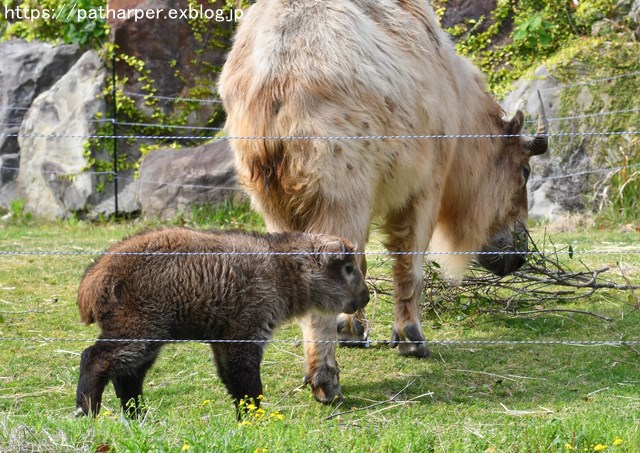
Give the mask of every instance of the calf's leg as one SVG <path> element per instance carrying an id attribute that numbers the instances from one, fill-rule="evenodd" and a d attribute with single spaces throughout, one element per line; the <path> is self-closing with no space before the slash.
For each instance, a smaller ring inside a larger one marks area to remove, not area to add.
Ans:
<path id="1" fill-rule="evenodd" d="M 264 393 L 260 373 L 260 366 L 264 345 L 259 343 L 233 343 L 227 344 L 219 343 L 211 345 L 218 374 L 221 380 L 234 400 L 238 414 L 238 419 L 242 418 L 247 407 L 243 410 L 240 404 L 241 400 L 253 402 L 256 407 L 260 406 L 260 397 Z"/>
<path id="2" fill-rule="evenodd" d="M 147 372 L 153 364 L 159 352 L 160 346 L 156 346 L 155 349 L 147 347 L 145 352 L 141 354 L 142 361 L 136 367 L 133 363 L 131 369 L 123 374 L 119 374 L 112 376 L 112 381 L 116 394 L 121 401 L 122 408 L 125 414 L 131 417 L 139 417 L 141 414 L 143 383 Z"/>
<path id="3" fill-rule="evenodd" d="M 81 356 L 80 371 L 79 379 L 76 394 L 76 416 L 87 415 L 90 413 L 95 417 L 99 412 L 104 389 L 109 380 L 109 375 L 111 359 L 115 344 L 103 343 L 97 343 L 84 350 Z"/>
<path id="4" fill-rule="evenodd" d="M 128 343 L 103 341 L 95 344 L 84 351 L 81 358 L 80 375 L 76 395 L 77 410 L 76 415 L 98 414 L 104 389 L 110 378 L 113 382 L 116 392 L 121 401 L 124 410 L 131 415 L 137 415 L 139 411 L 139 398 L 142 393 L 142 384 L 144 376 L 156 358 L 161 345 L 160 343 L 148 343 L 140 342 Z M 130 412 L 127 404 L 133 398 L 136 404 Z"/>

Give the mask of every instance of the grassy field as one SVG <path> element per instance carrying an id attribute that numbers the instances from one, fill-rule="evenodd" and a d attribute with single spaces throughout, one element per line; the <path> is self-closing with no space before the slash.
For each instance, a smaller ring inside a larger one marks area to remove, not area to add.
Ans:
<path id="1" fill-rule="evenodd" d="M 223 451 L 260 452 L 301 451 L 405 452 L 414 451 L 526 452 L 636 452 L 640 450 L 640 348 L 624 346 L 583 346 L 531 344 L 432 345 L 433 358 L 426 360 L 403 358 L 385 345 L 374 343 L 370 349 L 338 349 L 344 400 L 340 407 L 326 407 L 314 402 L 308 389 L 300 386 L 303 372 L 303 346 L 293 340 L 302 338 L 297 325 L 286 325 L 267 349 L 262 369 L 266 397 L 262 411 L 253 411 L 244 423 L 236 423 L 233 405 L 214 372 L 208 347 L 200 344 L 168 345 L 148 375 L 145 388 L 147 413 L 141 421 L 124 420 L 111 385 L 106 389 L 103 411 L 97 419 L 74 417 L 76 384 L 80 354 L 97 334 L 97 327 L 80 324 L 74 298 L 83 270 L 94 257 L 86 255 L 0 255 L 0 451 L 179 451 L 200 452 Z M 426 314 L 423 323 L 427 337 L 434 340 L 640 340 L 640 310 L 633 305 L 633 295 L 622 291 L 599 291 L 588 298 L 571 303 L 561 301 L 541 308 L 579 309 L 608 317 L 611 321 L 571 312 L 542 313 L 534 317 L 475 313 L 440 312 L 437 322 Z M 0 251 L 97 251 L 146 225 L 135 222 L 97 225 L 74 222 L 45 225 L 15 222 L 0 225 Z M 575 266 L 581 258 L 587 266 L 621 265 L 630 281 L 640 283 L 640 255 L 623 253 L 640 245 L 638 232 L 591 230 L 579 233 L 549 233 L 558 245 L 573 245 Z M 368 309 L 372 340 L 387 340 L 391 335 L 392 304 L 388 297 L 373 298 Z M 389 274 L 388 261 L 371 258 L 371 275 Z M 580 252 L 597 249 L 615 251 L 612 255 L 587 255 Z M 543 227 L 533 228 L 534 239 L 543 237 Z M 370 249 L 382 250 L 375 234 Z"/>

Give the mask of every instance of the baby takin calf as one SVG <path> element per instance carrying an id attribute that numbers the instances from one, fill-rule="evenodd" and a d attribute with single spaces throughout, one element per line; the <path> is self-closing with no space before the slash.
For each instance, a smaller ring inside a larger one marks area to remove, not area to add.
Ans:
<path id="1" fill-rule="evenodd" d="M 238 232 L 197 231 L 184 228 L 165 228 L 141 233 L 116 244 L 86 270 L 78 291 L 78 304 L 81 320 L 88 324 L 97 322 L 101 330 L 99 341 L 82 352 L 76 399 L 78 415 L 99 413 L 104 386 L 111 380 L 125 412 L 132 416 L 140 415 L 143 381 L 164 343 L 174 340 L 231 340 L 210 343 L 219 377 L 238 406 L 240 400 L 248 396 L 258 405 L 263 390 L 260 374 L 260 365 L 266 340 L 271 339 L 275 329 L 286 320 L 302 317 L 312 312 L 332 317 L 341 312 L 352 313 L 368 304 L 369 292 L 353 253 L 356 249 L 346 240 L 335 236 L 298 233 L 259 234 Z"/>

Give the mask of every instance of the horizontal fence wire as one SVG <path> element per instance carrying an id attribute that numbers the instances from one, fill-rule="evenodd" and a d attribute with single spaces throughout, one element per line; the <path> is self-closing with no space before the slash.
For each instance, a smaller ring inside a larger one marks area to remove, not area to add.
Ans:
<path id="1" fill-rule="evenodd" d="M 279 140 L 286 141 L 309 140 L 339 141 L 344 140 L 407 140 L 430 139 L 467 139 L 490 138 L 519 138 L 530 137 L 532 134 L 494 134 L 490 133 L 484 134 L 479 133 L 459 134 L 422 134 L 380 135 L 360 135 L 356 136 L 330 135 L 270 136 L 197 136 L 191 135 L 187 136 L 173 135 L 141 135 L 137 134 L 125 135 L 68 134 L 32 134 L 10 133 L 0 133 L 0 136 L 11 137 L 36 138 L 74 138 L 123 140 L 144 139 L 173 140 L 206 140 L 211 142 L 249 140 Z M 537 135 L 543 137 L 608 137 L 613 136 L 640 135 L 640 130 L 628 130 L 626 131 L 581 131 L 546 133 Z"/>
<path id="2" fill-rule="evenodd" d="M 178 102 L 180 101 L 201 103 L 205 104 L 210 103 L 218 104 L 223 102 L 220 98 L 206 98 L 200 99 L 196 98 L 182 97 L 136 92 L 125 92 L 122 94 L 133 97 L 148 99 L 156 99 L 174 101 Z M 540 91 L 543 92 L 566 89 L 571 87 L 604 83 L 624 78 L 633 77 L 640 75 L 640 71 L 635 71 L 602 78 L 593 79 L 585 81 L 562 84 L 553 87 L 541 88 Z"/>
<path id="3" fill-rule="evenodd" d="M 640 71 L 633 71 L 631 72 L 625 73 L 607 77 L 593 79 L 584 81 L 567 83 L 558 85 L 554 87 L 541 88 L 539 91 L 544 92 L 570 88 L 578 86 L 586 86 L 595 84 L 611 82 L 612 81 L 630 77 L 635 77 L 640 75 Z"/>
<path id="4" fill-rule="evenodd" d="M 31 337 L 0 337 L 0 342 L 30 342 L 51 343 L 55 342 L 82 343 L 88 342 L 97 343 L 179 343 L 216 344 L 220 343 L 235 344 L 303 344 L 307 343 L 320 344 L 330 344 L 353 345 L 367 347 L 379 345 L 404 344 L 422 344 L 426 341 L 429 345 L 446 346 L 474 346 L 509 345 L 513 346 L 530 345 L 565 346 L 640 346 L 640 339 L 618 340 L 605 339 L 601 340 L 511 340 L 504 339 L 498 340 L 485 339 L 481 340 L 441 340 L 433 339 L 422 341 L 400 340 L 396 341 L 384 340 L 335 340 L 281 339 L 269 339 L 265 340 L 251 339 L 170 339 L 136 338 L 73 338 Z"/>
<path id="5" fill-rule="evenodd" d="M 538 251 L 367 251 L 357 252 L 297 251 L 286 252 L 272 251 L 200 251 L 196 252 L 162 251 L 142 251 L 138 252 L 116 251 L 22 251 L 18 250 L 0 251 L 0 257 L 5 256 L 84 256 L 105 255 L 128 256 L 260 256 L 325 256 L 330 255 L 383 256 L 435 256 L 458 255 L 468 256 L 483 255 L 510 255 L 527 256 L 536 255 L 545 256 L 550 254 L 557 255 L 567 255 L 571 257 L 579 255 L 633 255 L 640 254 L 640 248 L 634 249 L 604 250 L 556 250 L 552 252 Z"/>
<path id="6" fill-rule="evenodd" d="M 68 172 L 56 170 L 50 170 L 28 169 L 16 167 L 2 167 L 2 171 L 18 172 L 56 175 L 65 178 L 71 178 L 83 175 L 95 175 L 97 176 L 110 175 L 114 178 L 123 181 L 136 182 L 141 184 L 204 189 L 212 189 L 230 191 L 234 191 L 239 189 L 239 187 L 222 186 L 215 185 L 179 183 L 171 181 L 162 181 L 145 178 L 137 178 L 121 176 L 112 171 L 88 171 Z M 609 173 L 621 171 L 627 169 L 635 169 L 640 167 L 640 164 L 629 164 L 619 166 L 605 167 L 575 172 L 543 177 L 535 177 L 530 180 L 530 184 L 534 184 L 542 182 L 583 176 L 600 173 Z M 180 149 L 174 152 L 179 153 Z"/>
<path id="7" fill-rule="evenodd" d="M 112 118 L 102 118 L 104 119 L 84 120 L 77 120 L 64 122 L 63 125 L 81 123 L 103 123 L 114 124 L 117 126 L 140 127 L 147 127 L 169 129 L 198 130 L 213 131 L 223 131 L 224 127 L 200 126 L 196 126 L 172 124 L 140 122 L 117 121 Z M 547 122 L 558 122 L 562 121 L 601 117 L 615 115 L 620 115 L 640 112 L 640 108 L 632 108 L 628 109 L 605 111 L 595 113 L 554 117 L 550 117 L 546 118 Z M 0 123 L 0 127 L 17 127 L 21 125 L 20 121 L 15 123 Z M 536 119 L 526 119 L 525 124 L 534 124 L 539 121 Z"/>
<path id="8" fill-rule="evenodd" d="M 166 100 L 178 102 L 194 102 L 204 104 L 221 104 L 222 100 L 218 98 L 211 98 L 205 99 L 182 97 L 167 96 L 148 94 L 142 93 L 124 92 L 124 94 L 131 97 L 135 97 L 147 99 L 153 99 Z"/>

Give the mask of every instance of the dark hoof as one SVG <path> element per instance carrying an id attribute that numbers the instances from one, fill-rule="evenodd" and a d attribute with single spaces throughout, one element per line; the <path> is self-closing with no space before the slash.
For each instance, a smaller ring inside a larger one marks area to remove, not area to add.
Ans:
<path id="1" fill-rule="evenodd" d="M 312 394 L 315 400 L 326 405 L 331 405 L 339 403 L 343 401 L 343 397 L 341 392 L 341 388 L 339 382 L 339 370 L 324 366 L 315 371 L 314 377 L 305 376 L 304 381 L 303 382 L 311 387 Z"/>
<path id="2" fill-rule="evenodd" d="M 427 358 L 431 356 L 431 352 L 427 347 L 427 343 L 418 326 L 414 324 L 408 324 L 403 329 L 403 335 L 400 335 L 397 330 L 394 329 L 390 344 L 391 348 L 398 348 L 400 355 L 421 358 Z"/>
<path id="3" fill-rule="evenodd" d="M 358 319 L 356 316 L 340 314 L 337 319 L 338 344 L 342 347 L 369 348 L 369 340 L 365 335 L 365 326 L 362 320 Z"/>

